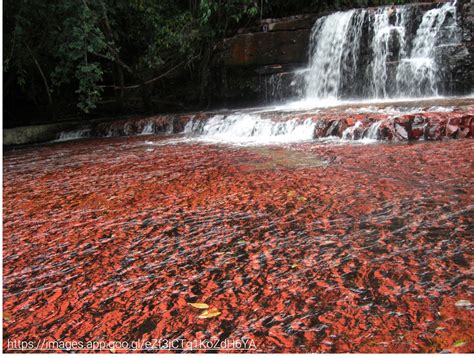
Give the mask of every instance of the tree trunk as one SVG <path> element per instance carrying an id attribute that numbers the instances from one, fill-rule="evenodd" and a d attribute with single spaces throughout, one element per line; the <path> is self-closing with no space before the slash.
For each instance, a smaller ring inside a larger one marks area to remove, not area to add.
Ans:
<path id="1" fill-rule="evenodd" d="M 141 82 L 142 82 L 140 88 L 141 95 L 143 104 L 143 108 L 145 112 L 151 112 L 152 110 L 152 104 L 149 85 L 146 84 L 144 79 L 142 77 Z"/>
<path id="2" fill-rule="evenodd" d="M 201 64 L 201 74 L 200 89 L 199 104 L 202 108 L 202 106 L 209 106 L 210 102 L 210 91 L 209 87 L 210 69 L 209 70 L 211 59 L 211 50 L 210 45 L 207 45 L 204 51 L 204 55 Z"/>
<path id="3" fill-rule="evenodd" d="M 125 90 L 124 75 L 123 68 L 119 65 L 114 63 L 114 65 L 118 78 L 118 82 L 119 86 L 115 90 L 116 110 L 118 113 L 122 113 L 124 106 L 124 94 Z"/>
<path id="4" fill-rule="evenodd" d="M 37 68 L 37 69 L 40 74 L 43 81 L 48 102 L 48 109 L 51 115 L 53 120 L 57 119 L 56 118 L 56 115 L 50 90 L 48 82 L 43 70 L 36 57 L 31 49 L 28 45 L 28 44 L 24 43 Z"/>

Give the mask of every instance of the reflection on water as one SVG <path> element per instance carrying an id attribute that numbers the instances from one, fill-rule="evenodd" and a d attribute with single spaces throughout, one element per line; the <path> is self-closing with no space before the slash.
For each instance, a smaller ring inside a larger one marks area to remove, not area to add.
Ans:
<path id="1" fill-rule="evenodd" d="M 4 159 L 4 309 L 12 318 L 4 321 L 4 339 L 143 340 L 157 338 L 252 338 L 260 351 L 291 352 L 407 352 L 472 351 L 473 296 L 469 286 L 473 216 L 472 157 L 474 144 L 470 139 L 437 143 L 357 145 L 334 146 L 322 143 L 302 143 L 283 146 L 245 147 L 176 142 L 158 145 L 163 138 L 151 136 L 77 141 L 6 151 Z M 207 302 L 223 313 L 212 319 L 199 319 L 187 302 Z"/>

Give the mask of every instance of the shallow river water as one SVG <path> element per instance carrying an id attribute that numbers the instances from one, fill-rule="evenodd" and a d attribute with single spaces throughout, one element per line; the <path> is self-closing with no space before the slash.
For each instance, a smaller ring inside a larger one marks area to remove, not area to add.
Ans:
<path id="1" fill-rule="evenodd" d="M 407 144 L 325 144 L 312 142 L 278 146 L 246 147 L 178 141 L 161 135 L 123 138 L 90 139 L 7 150 L 4 155 L 4 242 L 3 246 L 4 302 L 4 351 L 9 340 L 143 341 L 157 339 L 216 339 L 225 340 L 250 339 L 259 352 L 465 352 L 474 350 L 472 273 L 473 205 L 473 140 L 464 140 Z M 193 302 L 205 302 L 222 314 L 208 319 L 198 318 L 200 311 L 188 304 Z"/>

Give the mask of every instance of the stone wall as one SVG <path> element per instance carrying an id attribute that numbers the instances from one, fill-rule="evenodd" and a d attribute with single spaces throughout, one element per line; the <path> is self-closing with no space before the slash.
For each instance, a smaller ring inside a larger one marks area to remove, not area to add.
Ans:
<path id="1" fill-rule="evenodd" d="M 297 91 L 296 86 L 290 87 L 294 71 L 306 67 L 308 60 L 308 48 L 311 29 L 318 16 L 309 14 L 280 19 L 270 19 L 262 20 L 258 26 L 239 30 L 238 34 L 233 37 L 224 40 L 217 57 L 214 71 L 218 88 L 216 101 L 231 105 L 240 104 L 244 105 L 257 104 L 268 101 L 271 89 L 269 85 L 273 81 L 281 81 L 289 91 Z"/>

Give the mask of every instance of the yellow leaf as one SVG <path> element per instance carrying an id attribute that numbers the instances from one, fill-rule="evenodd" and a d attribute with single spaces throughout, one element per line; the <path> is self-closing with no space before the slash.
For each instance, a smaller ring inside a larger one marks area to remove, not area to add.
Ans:
<path id="1" fill-rule="evenodd" d="M 198 318 L 205 319 L 219 316 L 221 313 L 218 309 L 214 308 L 212 308 L 212 309 L 204 311 L 198 316 Z"/>
<path id="2" fill-rule="evenodd" d="M 208 305 L 204 303 L 197 302 L 195 303 L 190 303 L 188 304 L 195 308 L 200 309 L 207 309 L 209 306 Z"/>

